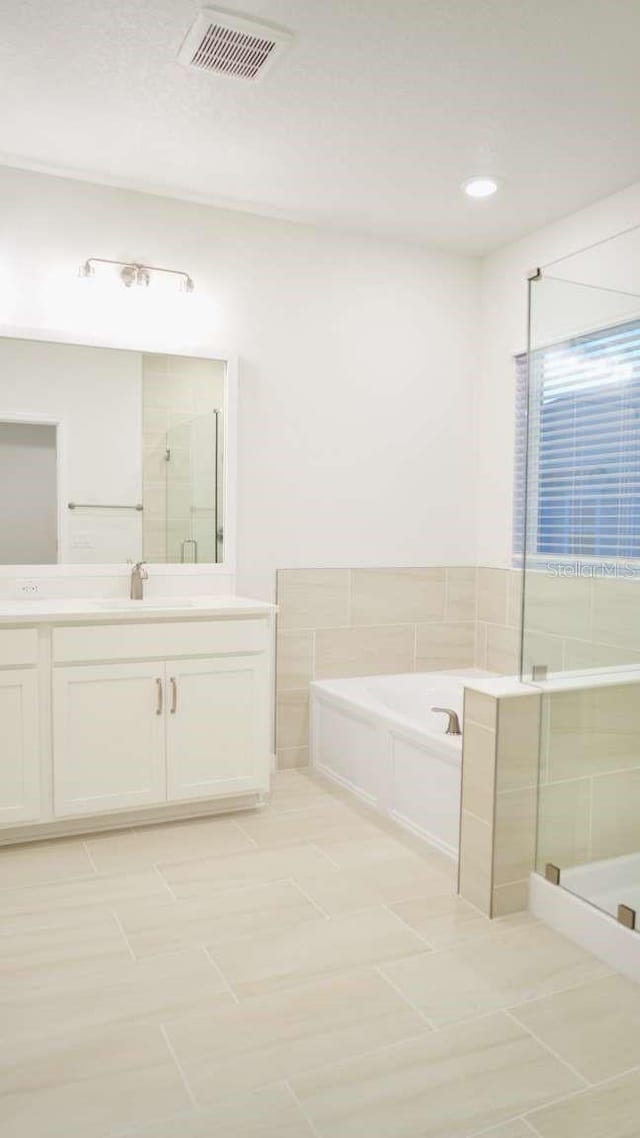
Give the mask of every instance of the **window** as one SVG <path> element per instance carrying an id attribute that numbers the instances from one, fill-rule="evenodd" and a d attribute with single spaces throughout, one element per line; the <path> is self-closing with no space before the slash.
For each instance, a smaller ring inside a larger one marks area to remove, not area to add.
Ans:
<path id="1" fill-rule="evenodd" d="M 527 411 L 527 355 L 517 356 L 516 449 L 514 519 L 514 549 L 516 560 L 522 561 L 525 523 L 525 488 L 529 502 L 527 513 L 527 554 L 543 558 L 640 559 L 640 321 L 633 321 L 532 352 L 530 373 L 528 486 L 526 473 Z"/>

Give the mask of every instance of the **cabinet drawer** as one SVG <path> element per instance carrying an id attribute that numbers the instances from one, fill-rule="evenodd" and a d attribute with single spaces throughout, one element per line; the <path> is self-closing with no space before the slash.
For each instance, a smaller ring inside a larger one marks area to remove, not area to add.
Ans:
<path id="1" fill-rule="evenodd" d="M 103 661 L 152 658 L 157 659 L 184 656 L 209 656 L 265 652 L 267 645 L 267 623 L 264 618 L 239 620 L 211 620 L 132 624 L 108 624 L 54 628 L 52 642 L 53 664 L 89 661 Z"/>
<path id="2" fill-rule="evenodd" d="M 0 630 L 0 667 L 13 666 L 20 667 L 37 663 L 38 657 L 38 638 L 37 629 L 10 629 Z"/>

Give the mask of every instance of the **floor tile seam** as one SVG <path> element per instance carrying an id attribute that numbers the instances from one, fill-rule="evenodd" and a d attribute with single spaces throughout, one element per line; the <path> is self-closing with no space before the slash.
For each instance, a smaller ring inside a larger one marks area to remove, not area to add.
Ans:
<path id="1" fill-rule="evenodd" d="M 212 850 L 207 852 L 201 851 L 192 856 L 182 857 L 164 857 L 151 862 L 151 867 L 161 870 L 187 866 L 205 861 L 221 862 L 226 859 L 235 858 L 263 852 L 273 852 L 273 848 L 261 847 L 256 843 L 252 843 L 249 847 L 245 847 L 221 851 Z M 304 843 L 299 842 L 294 844 L 299 845 Z"/>
<path id="2" fill-rule="evenodd" d="M 615 1076 L 598 1084 L 589 1084 L 588 1086 L 582 1087 L 531 1108 L 525 1114 L 518 1116 L 518 1120 L 523 1121 L 537 1138 L 542 1138 L 541 1133 L 536 1127 L 531 1117 L 536 1113 L 560 1106 L 582 1097 L 617 1079 L 621 1076 Z M 470 1137 L 473 1138 L 478 1138 L 477 1134 Z M 640 1070 L 640 1067 L 633 1069 Z M 507 1121 L 512 1121 L 515 1119 L 511 1119 Z"/>
<path id="3" fill-rule="evenodd" d="M 324 1072 L 343 1068 L 351 1063 L 369 1059 L 392 1052 L 409 1044 L 424 1042 L 434 1038 L 436 1033 L 428 1030 L 417 1030 L 399 1038 L 382 1043 L 377 1046 L 361 1051 L 353 1052 L 338 1058 L 328 1059 L 320 1063 L 316 1063 L 289 1076 L 287 1080 L 291 1082 L 309 1077 L 320 1075 Z M 259 1085 L 252 1089 L 261 1090 L 273 1083 Z"/>
<path id="4" fill-rule="evenodd" d="M 533 1128 L 530 1122 L 528 1122 L 526 1115 L 520 1113 L 509 1117 L 496 1124 L 495 1122 L 490 1125 L 472 1133 L 468 1138 L 489 1138 L 496 1133 L 496 1131 L 505 1126 L 518 1122 L 522 1123 L 531 1134 L 535 1134 L 536 1138 L 541 1138 L 539 1132 Z"/>
<path id="5" fill-rule="evenodd" d="M 304 1079 L 351 1062 L 370 1058 L 382 1052 L 410 1043 L 430 1038 L 430 1032 L 416 1031 L 364 1051 L 354 1051 L 340 1057 L 313 1062 L 291 1074 L 245 1086 L 234 1091 L 231 1096 L 227 1093 L 216 1095 L 212 1100 L 199 1100 L 194 1093 L 198 1109 L 210 1109 L 227 1098 L 247 1094 L 255 1094 L 298 1079 Z M 167 1021 L 163 1026 L 169 1036 L 172 1027 L 177 1021 Z M 246 1001 L 238 1005 L 246 1009 Z"/>
<path id="6" fill-rule="evenodd" d="M 450 944 L 437 946 L 430 942 L 419 932 L 410 925 L 407 926 L 424 941 L 425 945 L 430 949 L 428 955 L 436 956 L 461 950 L 475 942 L 481 941 L 485 942 L 496 938 L 500 939 L 521 930 L 518 928 L 492 928 L 471 938 L 455 941 Z M 532 920 L 531 925 L 527 924 L 522 928 L 538 927 L 542 922 Z M 400 916 L 393 911 L 393 905 L 386 905 L 384 907 L 390 908 L 394 915 Z M 415 956 L 422 955 L 416 952 Z M 423 898 L 415 898 L 416 901 Z M 405 925 L 404 919 L 400 917 Z"/>
<path id="7" fill-rule="evenodd" d="M 140 954 L 133 949 L 127 933 L 117 914 L 113 913 L 119 928 L 125 938 L 128 947 L 137 961 L 147 960 L 174 953 L 192 950 L 203 949 L 212 956 L 217 948 L 225 948 L 230 944 L 246 942 L 255 938 L 256 934 L 255 930 L 250 930 L 243 932 L 237 932 L 219 941 L 211 942 L 211 936 L 203 932 L 200 939 L 194 938 L 183 943 L 172 944 L 168 947 L 161 947 L 157 950 Z M 286 924 L 278 927 L 278 931 L 286 931 L 306 923 L 306 919 Z M 313 908 L 317 910 L 322 920 L 331 918 L 323 913 L 315 903 L 311 902 Z M 218 915 L 214 914 L 210 919 L 216 919 Z M 176 906 L 180 906 L 180 901 L 176 901 Z M 303 898 L 307 896 L 301 890 Z M 292 879 L 291 884 L 297 885 Z M 269 936 L 269 929 L 265 932 Z"/>
<path id="8" fill-rule="evenodd" d="M 249 848 L 215 853 L 202 853 L 190 858 L 158 861 L 151 863 L 151 867 L 163 875 L 165 870 L 175 867 L 180 867 L 205 861 L 221 862 L 225 859 L 240 857 L 251 854 L 266 854 L 278 852 L 282 852 L 287 849 L 303 847 L 311 847 L 324 859 L 329 861 L 336 869 L 340 868 L 317 846 L 311 840 L 302 838 L 295 841 L 281 845 L 267 846 L 261 846 L 256 843 Z M 286 878 L 287 874 L 283 873 L 281 880 Z M 133 869 L 127 872 L 134 872 Z"/>
<path id="9" fill-rule="evenodd" d="M 531 1038 L 549 1054 L 559 1062 L 578 1079 L 584 1089 L 588 1089 L 593 1085 L 578 1069 L 525 1024 L 521 1023 L 508 1009 L 503 1009 L 505 1013 L 513 1023 L 524 1029 Z"/>
<path id="10" fill-rule="evenodd" d="M 250 844 L 250 848 L 260 848 L 258 842 L 246 831 L 242 825 L 242 823 L 235 818 L 232 819 L 235 828 L 239 831 L 239 832 Z"/>
<path id="11" fill-rule="evenodd" d="M 240 893 L 255 890 L 267 889 L 272 886 L 286 884 L 292 884 L 299 888 L 298 880 L 290 875 L 290 872 L 283 871 L 283 876 L 271 878 L 238 882 L 215 889 L 214 895 L 208 896 L 202 896 L 198 894 L 182 897 L 177 896 L 170 885 L 163 876 L 161 867 L 157 865 L 153 867 L 160 877 L 163 884 L 169 892 L 172 900 L 179 904 L 211 900 L 215 898 L 227 896 L 233 893 Z M 121 902 L 126 905 L 131 902 L 125 901 Z M 157 901 L 157 897 L 153 896 L 152 900 Z M 321 908 L 315 902 L 315 908 Z M 203 882 L 205 888 L 207 883 Z"/>
<path id="12" fill-rule="evenodd" d="M 134 954 L 123 956 L 118 955 L 114 962 L 117 972 L 95 977 L 82 976 L 80 987 L 72 987 L 70 994 L 71 999 L 81 998 L 85 1000 L 103 994 L 104 988 L 116 984 L 118 991 L 126 991 L 127 975 L 125 971 L 123 988 L 122 968 L 133 966 L 130 975 L 148 965 L 181 955 L 204 954 L 213 974 L 220 981 L 221 989 L 208 994 L 214 997 L 221 995 L 226 991 L 238 1002 L 236 995 L 230 988 L 226 979 L 204 946 L 180 946 L 148 957 L 139 957 Z M 72 1021 L 62 1028 L 31 1029 L 18 1033 L 21 1039 L 54 1037 L 59 1034 L 74 1033 L 132 1022 L 154 1025 L 158 1022 L 157 1013 L 152 1010 L 135 1012 L 133 1016 L 125 1010 L 113 1015 L 102 1015 L 96 1020 L 91 1019 Z M 36 1005 L 47 987 L 27 990 L 26 997 L 30 1006 Z M 3 1037 L 2 1042 L 10 1042 L 9 1037 Z M 175 977 L 171 977 L 166 983 L 172 983 Z M 72 963 L 77 966 L 77 960 Z"/>
<path id="13" fill-rule="evenodd" d="M 611 1076 L 597 1083 L 590 1083 L 567 1094 L 558 1097 L 548 1102 L 540 1104 L 536 1107 L 532 1108 L 518 1118 L 526 1124 L 537 1138 L 541 1138 L 541 1133 L 535 1126 L 531 1116 L 536 1113 L 568 1102 L 605 1087 L 630 1074 L 640 1072 L 640 1064 L 624 1072 Z M 476 1134 L 470 1138 L 479 1138 Z"/>
<path id="14" fill-rule="evenodd" d="M 585 980 L 562 987 L 521 1001 L 517 1003 L 505 1005 L 504 1010 L 514 1013 L 516 1019 L 518 1008 L 524 1008 L 546 1000 L 572 992 L 578 992 L 597 982 L 619 974 L 614 969 L 607 969 L 606 971 L 590 980 Z"/>
<path id="15" fill-rule="evenodd" d="M 170 884 L 165 877 L 160 867 L 157 863 L 154 863 L 152 867 L 155 874 L 159 879 L 165 890 L 175 903 L 178 899 Z"/>
<path id="16" fill-rule="evenodd" d="M 403 926 L 415 936 L 422 942 L 429 951 L 429 953 L 435 951 L 434 947 L 419 930 L 416 929 L 407 922 L 400 914 L 396 913 L 392 906 L 386 902 L 382 902 L 381 907 L 391 914 L 395 918 L 401 922 Z M 418 953 L 415 955 L 422 955 Z"/>
<path id="17" fill-rule="evenodd" d="M 327 920 L 331 919 L 331 914 L 324 910 L 320 904 L 316 902 L 312 896 L 306 891 L 300 881 L 292 877 L 287 879 L 295 889 L 299 891 L 301 895 L 305 898 L 320 915 L 323 919 Z"/>
<path id="18" fill-rule="evenodd" d="M 587 1089 L 592 1090 L 596 1090 L 605 1087 L 609 1084 L 617 1081 L 630 1075 L 640 1073 L 640 1064 L 636 1064 L 632 1066 L 598 1081 L 590 1082 Z"/>
<path id="19" fill-rule="evenodd" d="M 343 873 L 343 867 L 338 864 L 333 858 L 314 841 L 309 840 L 305 843 L 323 858 L 336 870 Z"/>
<path id="20" fill-rule="evenodd" d="M 93 870 L 94 874 L 99 875 L 99 871 L 97 865 L 89 847 L 90 838 L 82 839 L 82 845 L 85 851 L 89 863 Z"/>
<path id="21" fill-rule="evenodd" d="M 383 970 L 383 966 L 377 966 L 373 965 L 373 970 L 398 996 L 407 1006 L 421 1017 L 427 1025 L 431 1031 L 435 1030 L 434 1025 L 423 1011 L 404 993 L 395 984 L 386 974 Z"/>
<path id="22" fill-rule="evenodd" d="M 121 920 L 115 910 L 109 910 L 110 913 L 118 929 L 124 940 L 126 946 L 133 960 L 137 961 L 139 959 L 133 948 L 128 936 L 127 935 Z"/>
<path id="23" fill-rule="evenodd" d="M 206 893 L 207 887 L 213 883 L 216 887 L 213 895 L 222 896 L 245 889 L 256 888 L 271 885 L 287 883 L 291 878 L 289 869 L 283 871 L 281 876 L 254 879 L 241 882 L 236 881 L 231 884 L 225 884 L 221 885 L 217 878 L 199 881 L 197 885 L 202 887 L 202 892 L 197 892 L 183 896 L 178 896 L 163 875 L 161 867 L 155 866 L 167 887 L 171 891 L 172 899 L 177 902 L 201 900 L 205 899 L 204 893 L 208 897 L 212 894 Z"/>
<path id="24" fill-rule="evenodd" d="M 316 1127 L 302 1103 L 296 1094 L 289 1080 L 284 1080 L 283 1084 L 286 1088 L 291 1098 L 306 1122 L 312 1134 L 317 1138 L 323 1138 L 320 1132 Z"/>
<path id="25" fill-rule="evenodd" d="M 164 1041 L 170 1056 L 178 1072 L 189 1100 L 193 1108 L 198 1108 L 198 1103 L 187 1078 L 185 1072 L 172 1044 L 169 1036 L 163 1023 L 159 1023 L 159 1027 L 160 1033 Z"/>
<path id="26" fill-rule="evenodd" d="M 212 965 L 228 993 L 236 1005 L 240 1004 L 240 998 L 224 973 L 221 967 L 216 960 L 208 946 L 203 945 L 202 950 L 209 961 Z"/>

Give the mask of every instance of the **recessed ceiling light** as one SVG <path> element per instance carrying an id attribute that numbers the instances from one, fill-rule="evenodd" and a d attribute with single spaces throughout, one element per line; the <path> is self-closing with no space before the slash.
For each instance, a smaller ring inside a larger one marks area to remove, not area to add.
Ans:
<path id="1" fill-rule="evenodd" d="M 476 198 L 482 198 L 489 197 L 496 193 L 500 186 L 500 182 L 495 178 L 487 176 L 477 176 L 467 180 L 462 184 L 462 188 L 469 197 Z"/>

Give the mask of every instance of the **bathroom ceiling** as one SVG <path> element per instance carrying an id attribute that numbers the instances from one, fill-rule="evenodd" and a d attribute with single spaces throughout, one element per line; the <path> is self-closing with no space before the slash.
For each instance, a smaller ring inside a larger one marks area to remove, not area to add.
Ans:
<path id="1" fill-rule="evenodd" d="M 638 56 L 640 9 L 639 0 L 247 0 L 222 6 L 285 26 L 296 40 L 261 82 L 232 80 L 186 68 L 177 61 L 178 49 L 199 8 L 192 0 L 4 0 L 0 3 L 0 161 L 325 225 L 406 237 L 465 252 L 483 253 L 640 179 Z M 503 189 L 491 200 L 471 201 L 459 191 L 462 180 L 485 172 L 503 180 Z"/>

